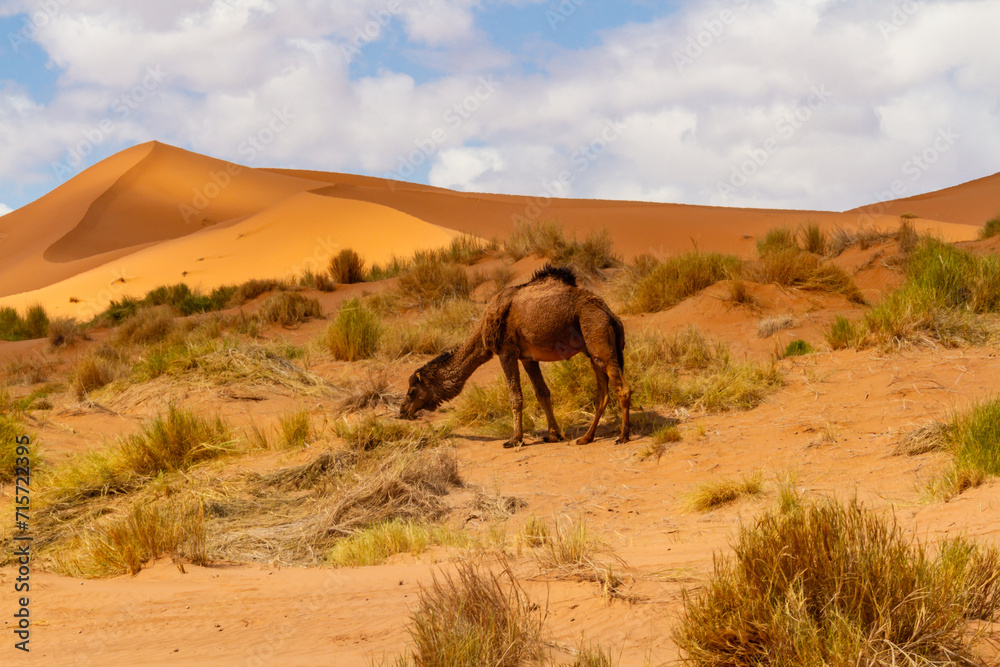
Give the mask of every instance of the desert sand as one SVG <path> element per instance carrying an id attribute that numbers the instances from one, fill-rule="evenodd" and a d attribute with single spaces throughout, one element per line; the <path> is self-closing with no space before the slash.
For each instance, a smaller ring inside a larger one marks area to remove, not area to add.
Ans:
<path id="1" fill-rule="evenodd" d="M 499 440 L 459 431 L 454 440 L 467 484 L 522 499 L 527 506 L 501 523 L 513 535 L 526 517 L 583 517 L 620 559 L 629 576 L 625 599 L 605 599 L 596 584 L 543 575 L 523 561 L 517 567 L 529 596 L 547 606 L 546 639 L 564 662 L 582 642 L 600 643 L 625 665 L 676 664 L 679 652 L 670 634 L 682 609 L 682 592 L 703 584 L 717 555 L 726 554 L 737 527 L 774 505 L 773 481 L 790 472 L 805 497 L 857 497 L 871 507 L 894 510 L 899 522 L 923 538 L 962 534 L 1000 545 L 1000 486 L 993 480 L 948 502 L 926 500 L 921 489 L 946 465 L 947 455 L 890 456 L 901 432 L 1000 392 L 995 346 L 963 348 L 915 347 L 900 351 L 828 351 L 822 334 L 837 315 L 858 316 L 864 308 L 841 297 L 754 284 L 759 306 L 750 310 L 725 302 L 722 282 L 660 313 L 623 317 L 627 331 L 681 331 L 691 325 L 728 344 L 740 359 L 763 360 L 795 338 L 811 342 L 817 353 L 781 360 L 786 384 L 753 410 L 679 415 L 682 439 L 659 457 L 639 462 L 634 454 L 650 436 L 617 446 L 607 419 L 589 447 L 542 443 L 538 434 L 521 450 L 503 450 Z M 764 210 L 470 194 L 352 175 L 239 167 L 156 142 L 133 147 L 89 169 L 39 200 L 0 219 L 0 307 L 41 303 L 53 314 L 88 319 L 115 299 L 182 281 L 204 290 L 253 278 L 283 277 L 325 267 L 330 256 L 349 246 L 374 263 L 446 245 L 458 234 L 502 239 L 518 220 L 552 220 L 578 236 L 606 228 L 626 260 L 646 252 L 665 258 L 694 248 L 752 256 L 756 241 L 769 229 L 815 221 L 825 229 L 894 228 L 906 213 L 917 230 L 988 252 L 992 243 L 974 241 L 984 220 L 1000 211 L 1000 174 L 937 192 L 845 212 Z M 383 565 L 359 568 L 289 567 L 276 563 L 215 563 L 205 567 L 159 560 L 135 575 L 90 581 L 33 570 L 31 654 L 14 651 L 10 632 L 15 568 L 0 568 L 0 616 L 4 617 L 0 661 L 4 664 L 239 665 L 362 665 L 398 655 L 408 647 L 408 622 L 422 587 L 451 566 L 457 552 L 438 547 L 417 556 L 397 555 Z M 47 460 L 59 462 L 133 432 L 170 402 L 241 424 L 306 408 L 317 423 L 332 415 L 335 399 L 256 388 L 257 401 L 239 400 L 211 386 L 159 380 L 89 401 L 54 395 L 52 412 L 31 422 Z M 683 496 L 701 482 L 762 471 L 771 489 L 763 496 L 702 513 L 688 508 Z M 46 365 L 51 378 L 63 378 L 77 359 L 110 335 L 100 330 L 68 350 L 51 350 L 47 340 L 0 342 L 0 366 L 27 359 Z M 892 244 L 845 252 L 834 261 L 853 276 L 867 299 L 876 303 L 901 280 L 885 262 Z M 299 450 L 253 455 L 232 465 L 259 471 L 306 462 L 324 442 Z M 355 377 L 372 364 L 318 357 L 308 370 L 331 380 Z M 331 293 L 308 292 L 331 314 L 349 297 L 388 288 L 385 284 L 343 286 Z M 293 331 L 274 326 L 265 338 L 305 344 L 329 324 L 314 319 Z M 762 317 L 788 314 L 795 324 L 768 339 L 755 333 Z M 495 359 L 477 370 L 471 383 L 489 384 L 501 373 Z M 530 257 L 511 265 L 516 281 L 527 279 L 542 261 Z M 393 370 L 397 391 L 424 357 L 418 355 Z M 467 529 L 484 532 L 489 521 L 469 516 Z M 6 389 L 19 397 L 39 385 L 28 383 Z M 3 486 L 4 509 L 14 492 L 10 484 Z M 468 489 L 449 501 L 461 509 Z"/>

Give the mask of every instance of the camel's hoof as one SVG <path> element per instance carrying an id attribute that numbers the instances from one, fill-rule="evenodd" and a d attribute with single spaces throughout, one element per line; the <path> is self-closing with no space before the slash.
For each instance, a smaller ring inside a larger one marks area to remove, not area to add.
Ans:
<path id="1" fill-rule="evenodd" d="M 523 446 L 523 440 L 512 439 L 503 443 L 503 448 L 508 449 L 519 447 Z"/>
<path id="2" fill-rule="evenodd" d="M 563 441 L 565 438 L 562 433 L 551 433 L 544 438 L 544 442 L 549 443 L 554 443 Z"/>
<path id="3" fill-rule="evenodd" d="M 630 437 L 627 435 L 625 436 L 621 436 L 617 439 L 615 440 L 616 444 L 622 444 L 626 443 L 630 441 Z"/>
<path id="4" fill-rule="evenodd" d="M 578 446 L 590 444 L 593 440 L 582 437 L 575 440 L 573 444 Z"/>

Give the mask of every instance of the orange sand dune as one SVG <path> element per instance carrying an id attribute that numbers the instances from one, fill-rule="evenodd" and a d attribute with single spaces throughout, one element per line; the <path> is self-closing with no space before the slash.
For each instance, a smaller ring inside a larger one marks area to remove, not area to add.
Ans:
<path id="1" fill-rule="evenodd" d="M 927 219 L 980 226 L 992 217 L 1000 214 L 1000 173 L 992 175 L 942 190 L 896 200 L 873 204 L 853 209 L 850 213 L 897 216 L 907 214 L 912 214 Z"/>
<path id="2" fill-rule="evenodd" d="M 323 267 L 331 254 L 350 246 L 372 262 L 446 244 L 459 232 L 490 238 L 507 236 L 518 221 L 555 221 L 579 237 L 606 228 L 613 234 L 616 250 L 627 258 L 643 253 L 667 256 L 695 248 L 747 256 L 753 253 L 755 239 L 771 228 L 815 221 L 825 228 L 897 225 L 899 214 L 748 209 L 616 201 L 562 199 L 468 193 L 375 178 L 323 172 L 248 168 L 155 142 L 132 147 L 92 167 L 36 201 L 0 219 L 0 235 L 7 234 L 0 248 L 0 305 L 21 307 L 39 301 L 55 314 L 84 317 L 125 295 L 140 296 L 157 285 L 185 281 L 205 289 L 254 277 L 275 277 Z M 973 206 L 992 207 L 993 177 L 924 197 L 939 203 L 927 220 L 914 221 L 919 231 L 929 230 L 956 242 L 976 236 L 965 220 Z"/>

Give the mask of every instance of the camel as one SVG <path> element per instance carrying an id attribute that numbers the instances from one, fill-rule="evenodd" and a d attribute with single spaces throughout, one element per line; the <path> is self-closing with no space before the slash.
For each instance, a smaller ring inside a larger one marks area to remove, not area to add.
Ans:
<path id="1" fill-rule="evenodd" d="M 421 409 L 431 411 L 459 395 L 472 372 L 495 355 L 499 358 L 509 391 L 514 424 L 514 434 L 504 445 L 505 449 L 523 445 L 522 409 L 523 401 L 518 361 L 522 364 L 547 419 L 548 433 L 544 442 L 557 442 L 565 439 L 552 411 L 551 396 L 538 363 L 566 360 L 581 352 L 589 357 L 597 382 L 594 418 L 587 432 L 575 441 L 578 446 L 592 442 L 599 422 L 607 405 L 609 380 L 617 392 L 622 415 L 621 428 L 617 443 L 628 442 L 630 433 L 629 415 L 631 391 L 623 375 L 625 342 L 623 325 L 602 298 L 578 286 L 572 269 L 548 265 L 535 272 L 529 282 L 503 289 L 490 302 L 476 330 L 466 342 L 428 362 L 410 376 L 408 391 L 400 409 L 399 418 L 413 419 Z"/>

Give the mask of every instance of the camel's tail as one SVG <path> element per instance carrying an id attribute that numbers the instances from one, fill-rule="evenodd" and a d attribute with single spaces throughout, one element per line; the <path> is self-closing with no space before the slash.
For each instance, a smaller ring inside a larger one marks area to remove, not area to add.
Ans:
<path id="1" fill-rule="evenodd" d="M 612 314 L 611 320 L 615 331 L 616 342 L 615 342 L 617 359 L 620 369 L 624 372 L 625 364 L 624 357 L 625 339 L 624 328 L 620 319 Z"/>

